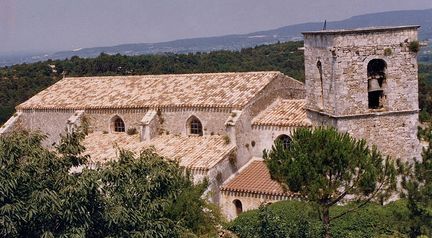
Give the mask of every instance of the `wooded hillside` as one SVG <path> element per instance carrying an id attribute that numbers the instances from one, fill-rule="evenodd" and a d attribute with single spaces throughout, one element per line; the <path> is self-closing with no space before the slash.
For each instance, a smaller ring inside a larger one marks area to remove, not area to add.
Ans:
<path id="1" fill-rule="evenodd" d="M 63 77 L 63 72 L 68 76 L 122 75 L 158 74 L 179 73 L 228 72 L 277 70 L 302 81 L 304 80 L 304 69 L 303 52 L 297 49 L 303 46 L 303 42 L 287 42 L 244 49 L 240 51 L 217 51 L 209 53 L 152 55 L 130 56 L 101 54 L 98 58 L 87 59 L 76 57 L 65 60 L 51 60 L 30 64 L 17 65 L 0 68 L 0 124 L 4 123 L 15 111 L 15 106 L 23 102 L 40 91 L 51 85 Z M 432 111 L 432 99 L 430 95 L 432 88 L 432 65 L 421 65 L 420 70 L 421 79 L 420 86 L 420 107 L 426 111 L 422 113 L 422 118 L 427 119 Z"/>

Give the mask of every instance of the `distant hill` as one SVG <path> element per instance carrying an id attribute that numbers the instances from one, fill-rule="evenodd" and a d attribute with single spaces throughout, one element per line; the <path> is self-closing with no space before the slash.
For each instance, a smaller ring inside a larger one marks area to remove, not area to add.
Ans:
<path id="1" fill-rule="evenodd" d="M 149 54 L 174 53 L 208 52 L 218 50 L 238 50 L 244 48 L 253 47 L 257 45 L 270 44 L 277 42 L 293 41 L 302 39 L 301 31 L 322 30 L 323 22 L 315 23 L 307 23 L 287 26 L 271 30 L 257 32 L 239 35 L 230 35 L 215 37 L 185 39 L 159 43 L 148 43 L 128 44 L 113 46 L 78 49 L 73 51 L 64 51 L 51 54 L 38 55 L 29 57 L 14 57 L 0 58 L 0 66 L 26 62 L 33 62 L 51 59 L 62 59 L 69 58 L 73 56 L 86 57 L 95 57 L 104 52 L 108 54 L 136 55 Z M 420 39 L 425 40 L 432 39 L 432 9 L 421 10 L 394 11 L 356 16 L 341 21 L 327 22 L 327 29 L 353 28 L 373 26 L 417 25 L 421 25 L 420 32 Z"/>
<path id="2" fill-rule="evenodd" d="M 240 72 L 255 71 L 280 71 L 299 80 L 304 80 L 304 61 L 303 52 L 297 49 L 302 46 L 302 42 L 287 42 L 278 44 L 268 45 L 244 49 L 240 51 L 216 51 L 208 53 L 130 56 L 102 54 L 95 58 L 86 58 L 72 57 L 67 60 L 53 60 L 28 64 L 14 65 L 10 67 L 0 67 L 0 127 L 15 111 L 15 107 L 37 93 L 55 83 L 63 77 L 63 72 L 69 76 L 90 76 L 123 75 L 169 74 L 182 73 Z"/>

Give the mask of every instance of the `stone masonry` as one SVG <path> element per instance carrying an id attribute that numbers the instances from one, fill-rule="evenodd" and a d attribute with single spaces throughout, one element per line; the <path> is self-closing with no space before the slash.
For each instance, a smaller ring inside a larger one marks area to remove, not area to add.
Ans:
<path id="1" fill-rule="evenodd" d="M 382 152 L 393 157 L 408 160 L 414 158 L 420 158 L 420 145 L 416 135 L 419 108 L 418 104 L 417 53 L 410 50 L 409 45 L 417 41 L 417 26 L 404 26 L 402 27 L 357 29 L 358 30 L 334 30 L 303 33 L 305 38 L 305 56 L 306 96 L 308 115 L 314 125 L 332 125 L 344 132 L 348 132 L 355 137 L 366 139 L 370 145 L 377 145 Z M 385 65 L 379 73 L 384 79 L 381 83 L 380 88 L 383 93 L 380 99 L 380 108 L 369 108 L 368 88 L 371 71 L 370 63 L 375 60 Z"/>

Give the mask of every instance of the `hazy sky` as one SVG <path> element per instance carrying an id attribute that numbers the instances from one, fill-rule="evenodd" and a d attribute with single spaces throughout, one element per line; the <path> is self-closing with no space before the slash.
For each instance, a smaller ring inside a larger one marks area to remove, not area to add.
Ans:
<path id="1" fill-rule="evenodd" d="M 261 30 L 266 30 L 297 23 L 328 20 L 340 20 L 356 15 L 383 11 L 432 8 L 432 0 L 0 0 L 0 53 L 22 51 L 44 51 L 67 50 L 79 48 L 99 46 L 106 46 L 125 43 L 157 42 L 185 38 L 220 35 L 238 33 L 246 33 Z"/>

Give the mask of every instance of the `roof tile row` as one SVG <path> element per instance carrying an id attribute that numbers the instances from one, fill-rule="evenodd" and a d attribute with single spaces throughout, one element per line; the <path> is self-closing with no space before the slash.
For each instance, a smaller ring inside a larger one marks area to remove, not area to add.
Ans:
<path id="1" fill-rule="evenodd" d="M 270 195 L 293 196 L 296 194 L 284 190 L 282 186 L 276 181 L 272 179 L 269 171 L 264 161 L 260 160 L 253 160 L 231 180 L 230 180 L 223 185 L 221 189 L 223 191 L 241 192 L 248 193 L 253 193 Z"/>
<path id="2" fill-rule="evenodd" d="M 252 121 L 252 125 L 257 126 L 273 126 L 296 127 L 304 127 L 311 126 L 311 122 L 307 118 L 305 106 L 306 105 L 305 100 L 279 99 L 276 101 L 266 109 L 258 114 Z"/>
<path id="3" fill-rule="evenodd" d="M 65 78 L 18 106 L 17 109 L 88 109 L 111 108 L 135 108 L 158 107 L 217 107 L 240 108 L 244 106 L 270 82 L 277 77 L 284 74 L 274 71 L 267 72 L 225 73 L 190 74 L 163 75 L 129 76 L 87 77 Z"/>
<path id="4" fill-rule="evenodd" d="M 233 144 L 227 144 L 222 136 L 188 136 L 188 137 L 173 135 L 162 135 L 155 138 L 148 142 L 141 142 L 138 135 L 128 135 L 125 133 L 111 133 L 105 134 L 101 132 L 96 132 L 88 134 L 83 143 L 86 148 L 86 153 L 91 156 L 91 162 L 103 164 L 108 161 L 116 160 L 118 157 L 119 148 L 131 151 L 137 154 L 146 148 L 154 147 L 157 153 L 169 159 L 179 161 L 180 166 L 192 169 L 199 169 L 206 170 L 211 168 L 221 161 L 230 153 L 234 151 L 235 147 Z"/>

